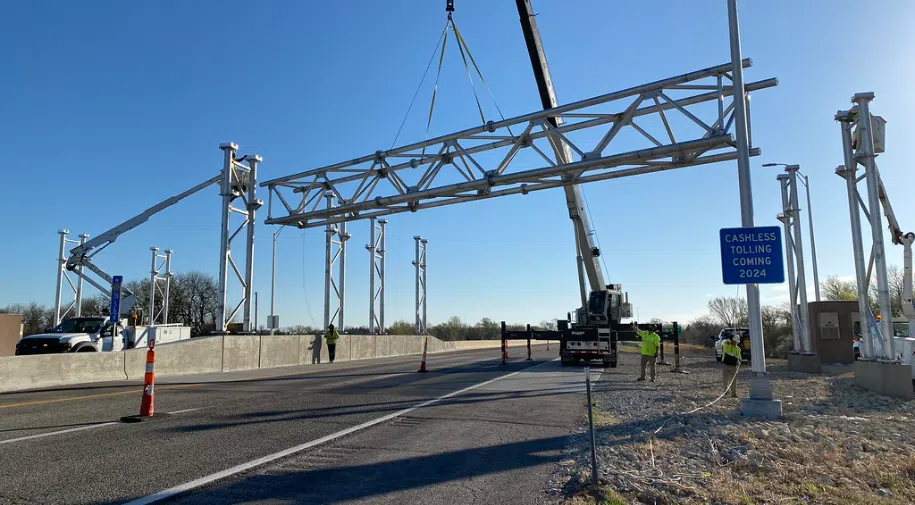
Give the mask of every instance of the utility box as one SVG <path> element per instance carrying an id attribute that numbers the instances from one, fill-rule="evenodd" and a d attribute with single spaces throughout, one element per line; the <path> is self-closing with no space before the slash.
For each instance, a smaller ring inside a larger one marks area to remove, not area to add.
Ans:
<path id="1" fill-rule="evenodd" d="M 884 118 L 872 114 L 871 117 L 872 134 L 874 142 L 874 146 L 875 154 L 879 154 L 885 152 L 886 129 L 886 121 Z M 860 133 L 858 129 L 855 129 L 853 141 L 853 146 L 856 150 L 860 144 Z"/>
<path id="2" fill-rule="evenodd" d="M 822 301 L 808 303 L 809 317 L 809 328 L 813 350 L 820 358 L 821 363 L 839 363 L 850 364 L 855 362 L 854 348 L 855 330 L 854 332 L 855 323 L 858 319 L 858 301 Z"/>
<path id="3" fill-rule="evenodd" d="M 0 357 L 9 356 L 15 356 L 16 344 L 23 335 L 23 324 L 22 315 L 16 314 L 0 314 Z"/>

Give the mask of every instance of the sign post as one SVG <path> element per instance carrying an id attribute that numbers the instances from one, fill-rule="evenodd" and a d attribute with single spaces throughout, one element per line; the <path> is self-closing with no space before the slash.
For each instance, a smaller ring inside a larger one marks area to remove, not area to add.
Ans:
<path id="1" fill-rule="evenodd" d="M 723 282 L 728 285 L 743 284 L 766 284 L 783 283 L 785 279 L 782 255 L 782 241 L 780 228 L 776 226 L 766 227 L 727 228 L 720 230 L 720 240 Z"/>
<path id="2" fill-rule="evenodd" d="M 116 324 L 120 321 L 120 307 L 121 289 L 123 281 L 123 276 L 113 276 L 111 284 L 111 297 L 109 311 L 109 321 Z"/>

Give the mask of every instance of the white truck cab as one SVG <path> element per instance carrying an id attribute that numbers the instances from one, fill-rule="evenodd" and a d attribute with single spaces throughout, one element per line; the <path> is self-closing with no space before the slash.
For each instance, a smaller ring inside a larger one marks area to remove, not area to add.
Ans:
<path id="1" fill-rule="evenodd" d="M 114 325 L 106 317 L 99 316 L 95 317 L 79 317 L 64 319 L 60 324 L 44 333 L 23 337 L 16 345 L 16 355 L 44 354 L 72 352 L 88 352 L 111 351 L 116 347 L 123 349 L 125 345 L 126 333 L 122 333 L 117 339 L 122 341 L 115 344 L 113 334 Z"/>
<path id="2" fill-rule="evenodd" d="M 179 324 L 172 324 L 153 326 L 126 326 L 126 319 L 117 325 L 119 331 L 115 332 L 115 324 L 101 315 L 91 317 L 77 317 L 65 319 L 56 327 L 44 333 L 28 336 L 19 340 L 16 347 L 16 355 L 27 355 L 78 352 L 104 352 L 119 351 L 145 345 L 151 336 L 160 344 L 190 338 L 190 328 Z"/>

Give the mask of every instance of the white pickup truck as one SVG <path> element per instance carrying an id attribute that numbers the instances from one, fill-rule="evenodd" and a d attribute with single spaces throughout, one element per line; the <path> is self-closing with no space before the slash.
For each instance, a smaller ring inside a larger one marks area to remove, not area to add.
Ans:
<path id="1" fill-rule="evenodd" d="M 16 355 L 26 355 L 77 352 L 100 352 L 119 351 L 145 345 L 151 335 L 158 344 L 190 338 L 190 327 L 174 324 L 154 326 L 126 326 L 121 323 L 117 337 L 113 336 L 115 325 L 102 316 L 94 317 L 78 317 L 65 319 L 56 327 L 44 333 L 27 336 L 18 341 L 16 347 Z"/>

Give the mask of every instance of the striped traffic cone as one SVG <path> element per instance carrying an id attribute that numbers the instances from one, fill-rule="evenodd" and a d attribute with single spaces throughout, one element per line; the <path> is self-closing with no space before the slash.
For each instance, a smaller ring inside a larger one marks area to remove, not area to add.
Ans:
<path id="1" fill-rule="evenodd" d="M 424 340 L 423 352 L 421 366 L 417 373 L 427 373 L 426 364 L 427 356 L 428 340 L 428 336 L 426 336 Z"/>
<path id="2" fill-rule="evenodd" d="M 155 359 L 154 344 L 151 342 L 147 353 L 146 368 L 144 379 L 144 387 L 140 410 L 140 417 L 151 417 L 154 413 L 154 363 Z"/>

